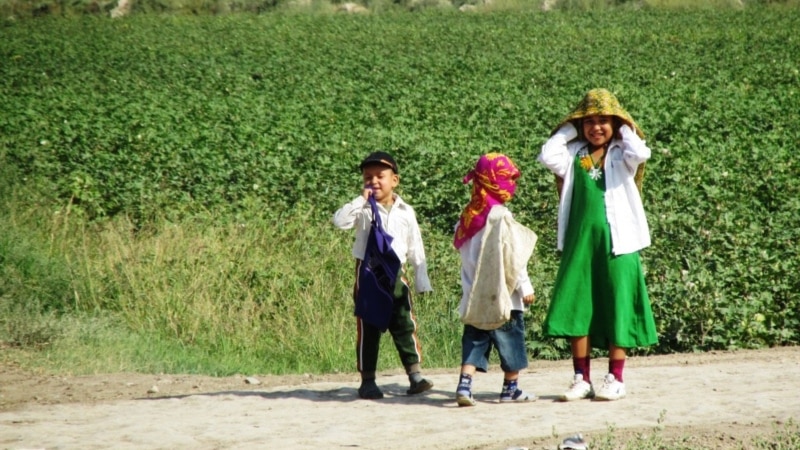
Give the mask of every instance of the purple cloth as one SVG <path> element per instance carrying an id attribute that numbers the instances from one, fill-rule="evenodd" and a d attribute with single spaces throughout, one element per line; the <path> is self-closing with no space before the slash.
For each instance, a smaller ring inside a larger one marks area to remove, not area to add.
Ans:
<path id="1" fill-rule="evenodd" d="M 357 283 L 358 287 L 355 302 L 355 315 L 359 317 L 365 322 L 383 331 L 387 329 L 391 318 L 394 300 L 394 291 L 401 266 L 401 262 L 391 246 L 393 238 L 383 229 L 379 211 L 375 200 L 371 194 L 368 200 L 372 210 L 371 228 L 367 242 L 364 258 L 359 267 Z"/>

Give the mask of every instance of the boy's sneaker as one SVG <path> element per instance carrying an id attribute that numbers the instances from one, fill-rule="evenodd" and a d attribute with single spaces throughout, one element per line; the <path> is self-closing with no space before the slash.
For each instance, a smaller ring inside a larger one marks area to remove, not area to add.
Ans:
<path id="1" fill-rule="evenodd" d="M 626 397 L 626 391 L 624 383 L 617 380 L 614 375 L 609 373 L 605 377 L 602 385 L 598 390 L 595 397 L 598 400 L 617 400 Z"/>
<path id="2" fill-rule="evenodd" d="M 574 378 L 570 387 L 567 391 L 560 396 L 561 401 L 571 401 L 595 397 L 592 385 L 584 380 L 582 374 L 575 374 Z"/>
<path id="3" fill-rule="evenodd" d="M 500 403 L 511 402 L 521 402 L 536 401 L 537 399 L 536 395 L 532 393 L 527 393 L 522 390 L 517 388 L 513 393 L 509 392 L 503 391 L 500 396 Z"/>
<path id="4" fill-rule="evenodd" d="M 410 381 L 410 387 L 407 391 L 407 395 L 412 395 L 421 393 L 431 389 L 433 386 L 433 382 L 423 378 L 418 381 Z"/>
<path id="5" fill-rule="evenodd" d="M 577 434 L 564 439 L 558 447 L 558 450 L 587 450 L 588 447 L 581 434 Z"/>
<path id="6" fill-rule="evenodd" d="M 457 391 L 456 396 L 457 403 L 459 407 L 468 407 L 475 406 L 476 402 L 473 397 L 471 391 Z"/>
<path id="7" fill-rule="evenodd" d="M 360 398 L 365 399 L 380 399 L 384 398 L 384 394 L 376 384 L 374 380 L 362 380 L 361 386 L 358 389 L 358 394 Z"/>

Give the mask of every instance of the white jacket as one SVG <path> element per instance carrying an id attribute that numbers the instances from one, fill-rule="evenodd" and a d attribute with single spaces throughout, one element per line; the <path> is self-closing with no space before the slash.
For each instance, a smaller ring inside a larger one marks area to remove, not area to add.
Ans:
<path id="1" fill-rule="evenodd" d="M 651 151 L 629 126 L 623 125 L 620 129 L 622 140 L 614 139 L 610 143 L 604 165 L 604 173 L 606 178 L 605 207 L 610 230 L 613 254 L 618 255 L 636 252 L 651 244 L 649 227 L 646 218 L 640 194 L 634 180 L 634 176 L 639 165 L 650 158 Z M 579 151 L 589 145 L 586 141 L 572 141 L 577 135 L 577 131 L 571 123 L 566 123 L 543 146 L 538 161 L 564 180 L 558 212 L 558 249 L 562 251 L 569 219 L 573 187 L 574 159 Z"/>

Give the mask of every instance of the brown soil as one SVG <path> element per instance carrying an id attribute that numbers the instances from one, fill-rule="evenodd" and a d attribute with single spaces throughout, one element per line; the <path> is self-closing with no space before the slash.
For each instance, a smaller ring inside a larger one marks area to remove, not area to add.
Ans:
<path id="1" fill-rule="evenodd" d="M 258 448 L 268 445 L 275 448 L 449 448 L 498 449 L 513 447 L 552 449 L 567 435 L 581 431 L 591 443 L 613 439 L 620 444 L 653 435 L 667 442 L 683 442 L 686 448 L 755 448 L 753 442 L 784 430 L 797 434 L 798 428 L 794 423 L 800 416 L 800 348 L 787 347 L 756 351 L 720 352 L 630 358 L 625 368 L 629 397 L 617 402 L 557 402 L 554 397 L 567 386 L 570 368 L 568 361 L 533 361 L 521 379 L 521 387 L 537 392 L 539 401 L 524 404 L 500 405 L 496 400 L 501 374 L 498 368 L 477 376 L 474 389 L 478 405 L 473 408 L 456 408 L 452 393 L 457 381 L 457 370 L 430 370 L 425 373 L 437 386 L 424 396 L 405 396 L 405 376 L 399 371 L 382 372 L 378 380 L 387 395 L 382 401 L 357 400 L 358 374 L 272 376 L 262 375 L 221 377 L 122 373 L 79 376 L 32 373 L 10 364 L 0 365 L 0 448 Z M 593 360 L 593 378 L 602 378 L 605 359 Z"/>

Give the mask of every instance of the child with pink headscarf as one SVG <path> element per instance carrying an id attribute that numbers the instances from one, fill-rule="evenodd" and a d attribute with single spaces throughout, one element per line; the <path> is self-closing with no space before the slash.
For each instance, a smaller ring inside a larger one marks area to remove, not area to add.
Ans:
<path id="1" fill-rule="evenodd" d="M 488 357 L 493 347 L 497 348 L 504 376 L 499 402 L 523 402 L 536 400 L 536 396 L 519 388 L 518 381 L 520 371 L 528 366 L 523 313 L 534 300 L 534 291 L 527 272 L 527 265 L 535 247 L 537 236 L 533 231 L 516 222 L 505 204 L 512 199 L 520 173 L 510 158 L 497 152 L 482 155 L 476 165 L 464 178 L 464 183 L 472 183 L 471 200 L 462 213 L 455 230 L 454 245 L 460 252 L 461 264 L 462 297 L 459 310 L 464 327 L 462 337 L 462 363 L 456 398 L 459 406 L 474 406 L 476 403 L 472 394 L 472 381 L 476 371 L 486 372 L 488 368 Z"/>

